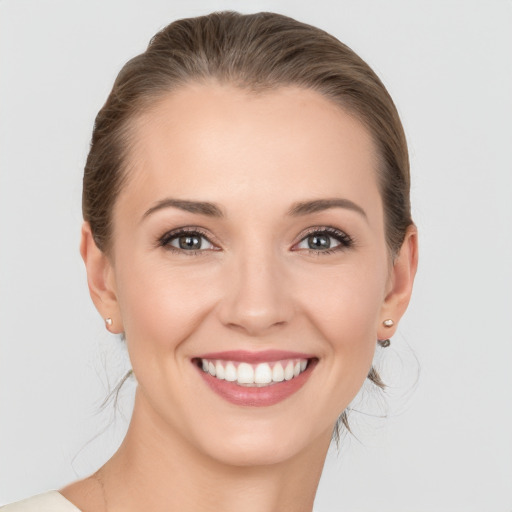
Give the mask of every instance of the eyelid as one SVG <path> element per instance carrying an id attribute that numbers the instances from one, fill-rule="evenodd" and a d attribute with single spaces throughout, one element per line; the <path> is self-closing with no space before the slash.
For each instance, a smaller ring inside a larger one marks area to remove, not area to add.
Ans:
<path id="1" fill-rule="evenodd" d="M 203 255 L 209 252 L 222 250 L 216 242 L 211 240 L 216 238 L 208 233 L 202 228 L 197 226 L 186 226 L 177 228 L 167 231 L 157 239 L 156 246 L 164 248 L 172 252 L 188 255 Z M 313 254 L 328 254 L 350 248 L 354 243 L 353 238 L 345 232 L 337 228 L 330 226 L 317 226 L 309 228 L 301 234 L 299 240 L 293 244 L 292 250 L 308 251 Z M 321 250 L 307 248 L 293 249 L 299 244 L 304 241 L 307 237 L 315 233 L 326 234 L 340 242 L 334 247 Z M 169 242 L 174 239 L 187 235 L 187 234 L 198 235 L 208 241 L 215 248 L 203 249 L 187 250 L 172 246 Z"/>
<path id="2" fill-rule="evenodd" d="M 212 239 L 213 237 L 202 228 L 195 226 L 188 226 L 184 227 L 181 227 L 167 231 L 157 239 L 156 247 L 162 247 L 172 252 L 188 255 L 193 255 L 200 254 L 212 251 L 217 251 L 221 249 L 218 246 Z M 187 250 L 169 245 L 171 240 L 187 235 L 198 235 L 208 241 L 208 242 L 215 247 L 211 249 Z"/>
<path id="3" fill-rule="evenodd" d="M 350 248 L 354 245 L 354 241 L 352 237 L 342 230 L 331 226 L 315 226 L 308 229 L 300 235 L 300 239 L 292 246 L 295 247 L 302 242 L 308 237 L 316 233 L 326 234 L 331 237 L 337 240 L 340 243 L 334 247 L 323 250 L 318 250 L 306 248 L 298 249 L 296 250 L 307 251 L 314 254 L 328 254 Z"/>

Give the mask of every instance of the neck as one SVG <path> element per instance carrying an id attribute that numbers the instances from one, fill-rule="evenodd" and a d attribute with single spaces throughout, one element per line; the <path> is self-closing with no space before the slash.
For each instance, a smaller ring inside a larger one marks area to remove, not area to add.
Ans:
<path id="1" fill-rule="evenodd" d="M 146 510 L 157 512 L 172 510 L 202 512 L 233 512 L 243 510 L 247 512 L 267 512 L 289 510 L 296 512 L 311 512 L 316 491 L 330 439 L 330 431 L 313 441 L 307 448 L 291 458 L 271 464 L 252 466 L 233 466 L 214 459 L 200 452 L 185 439 L 169 429 L 137 392 L 134 411 L 128 432 L 120 448 L 100 471 L 108 512 Z"/>

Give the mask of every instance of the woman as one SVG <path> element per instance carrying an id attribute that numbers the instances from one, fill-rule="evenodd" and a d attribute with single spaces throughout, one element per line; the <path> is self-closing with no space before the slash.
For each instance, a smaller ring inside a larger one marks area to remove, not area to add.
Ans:
<path id="1" fill-rule="evenodd" d="M 311 511 L 326 452 L 346 409 L 367 377 L 380 386 L 384 385 L 371 365 L 376 345 L 387 347 L 408 304 L 417 264 L 417 232 L 410 216 L 408 156 L 404 134 L 392 100 L 372 70 L 346 46 L 320 30 L 276 14 L 219 13 L 172 23 L 153 38 L 146 52 L 126 63 L 96 121 L 84 178 L 81 252 L 87 271 L 90 294 L 109 331 L 124 336 L 138 387 L 130 427 L 120 449 L 92 476 L 59 490 L 4 508 L 8 511 L 43 509 L 92 511 L 179 510 Z"/>

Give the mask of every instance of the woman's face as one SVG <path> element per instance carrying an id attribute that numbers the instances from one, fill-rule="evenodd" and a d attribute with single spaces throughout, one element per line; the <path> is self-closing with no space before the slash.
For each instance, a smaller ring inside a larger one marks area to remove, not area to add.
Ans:
<path id="1" fill-rule="evenodd" d="M 139 387 L 140 403 L 153 423 L 174 432 L 195 449 L 218 460 L 236 464 L 270 463 L 287 459 L 320 439 L 328 440 L 337 417 L 353 399 L 369 372 L 377 339 L 386 335 L 382 328 L 393 280 L 385 238 L 383 208 L 376 177 L 377 156 L 369 134 L 360 122 L 317 93 L 297 88 L 282 88 L 258 95 L 225 85 L 190 85 L 172 93 L 137 120 L 128 165 L 128 179 L 113 210 L 113 249 L 107 278 L 116 309 L 102 312 L 114 318 L 114 327 L 126 333 L 126 342 Z"/>

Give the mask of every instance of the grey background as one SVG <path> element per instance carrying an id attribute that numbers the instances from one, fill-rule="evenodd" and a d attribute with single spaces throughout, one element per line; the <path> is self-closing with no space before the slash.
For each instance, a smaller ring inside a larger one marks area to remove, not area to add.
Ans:
<path id="1" fill-rule="evenodd" d="M 82 169 L 95 114 L 106 98 L 118 70 L 127 59 L 143 50 L 152 34 L 174 19 L 228 8 L 246 12 L 276 10 L 328 30 L 357 51 L 380 75 L 398 105 L 409 141 L 413 176 L 413 213 L 420 232 L 420 267 L 412 303 L 390 348 L 377 354 L 385 380 L 391 385 L 385 401 L 368 387 L 355 401 L 352 421 L 357 438 L 345 438 L 340 454 L 330 453 L 315 505 L 320 511 L 406 512 L 419 511 L 510 512 L 512 508 L 512 327 L 512 125 L 512 2 L 503 0 L 412 2 L 408 0 L 314 1 L 250 1 L 4 0 L 0 2 L 0 504 L 63 485 L 95 470 L 116 449 L 129 415 L 133 384 L 126 386 L 117 418 L 111 405 L 102 414 L 97 407 L 129 364 L 120 342 L 107 334 L 88 297 L 85 274 L 78 252 Z M 387 411 L 388 419 L 375 417 Z"/>

